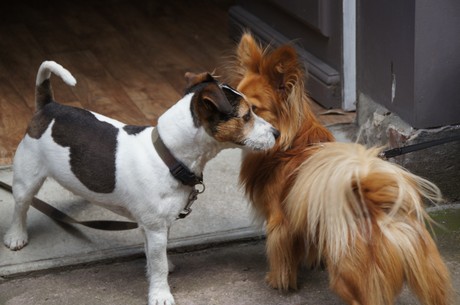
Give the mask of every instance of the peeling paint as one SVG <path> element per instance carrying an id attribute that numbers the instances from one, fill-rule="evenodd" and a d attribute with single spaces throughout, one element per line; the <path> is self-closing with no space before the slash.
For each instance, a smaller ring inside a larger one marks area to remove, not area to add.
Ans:
<path id="1" fill-rule="evenodd" d="M 392 78 L 391 95 L 391 103 L 395 102 L 394 101 L 395 96 L 396 92 L 396 76 L 393 72 L 392 74 Z"/>

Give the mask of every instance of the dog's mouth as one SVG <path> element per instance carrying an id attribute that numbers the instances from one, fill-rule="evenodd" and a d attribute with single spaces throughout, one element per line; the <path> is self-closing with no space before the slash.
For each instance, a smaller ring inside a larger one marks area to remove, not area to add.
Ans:
<path id="1" fill-rule="evenodd" d="M 265 151 L 271 149 L 275 144 L 276 139 L 274 135 L 268 139 L 264 141 L 255 141 L 251 139 L 246 139 L 243 141 L 237 144 L 241 145 L 246 148 L 250 149 L 254 151 Z"/>
<path id="2" fill-rule="evenodd" d="M 262 144 L 256 143 L 248 139 L 244 139 L 246 140 L 234 142 L 234 144 L 243 149 L 248 149 L 254 151 L 264 151 L 270 149 L 272 146 L 268 144 Z"/>

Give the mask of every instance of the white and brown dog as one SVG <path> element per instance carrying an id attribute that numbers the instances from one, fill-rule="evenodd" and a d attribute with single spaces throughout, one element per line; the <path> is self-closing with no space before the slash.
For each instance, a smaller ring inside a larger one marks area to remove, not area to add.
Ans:
<path id="1" fill-rule="evenodd" d="M 116 211 L 136 221 L 144 231 L 149 283 L 149 304 L 175 304 L 168 284 L 167 237 L 169 227 L 188 203 L 206 163 L 224 148 L 245 147 L 262 151 L 272 147 L 279 132 L 268 123 L 254 114 L 244 96 L 228 86 L 219 83 L 208 73 L 198 74 L 186 73 L 188 88 L 184 97 L 159 118 L 157 127 L 131 126 L 89 111 L 59 104 L 54 101 L 49 79 L 52 71 L 70 85 L 75 85 L 76 81 L 69 71 L 53 61 L 45 61 L 39 68 L 36 83 L 36 111 L 29 125 L 25 136 L 19 145 L 14 160 L 13 196 L 16 202 L 11 226 L 4 237 L 4 244 L 12 250 L 19 250 L 27 244 L 26 215 L 32 199 L 47 177 L 52 177 L 64 187 L 90 201 Z M 169 159 L 173 159 L 175 169 L 170 168 Z M 152 144 L 152 134 L 156 145 Z"/>

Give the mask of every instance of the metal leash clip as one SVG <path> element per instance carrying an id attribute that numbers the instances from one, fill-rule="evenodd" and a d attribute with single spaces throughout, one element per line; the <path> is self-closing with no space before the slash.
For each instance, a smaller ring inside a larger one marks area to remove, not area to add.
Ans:
<path id="1" fill-rule="evenodd" d="M 202 189 L 200 190 L 195 187 L 192 190 L 189 195 L 187 204 L 186 205 L 182 211 L 179 214 L 177 218 L 178 219 L 182 219 L 189 215 L 192 211 L 191 206 L 197 199 L 198 195 L 199 194 L 203 193 L 205 190 L 205 186 L 203 182 L 200 183 L 196 185 L 202 185 Z"/>

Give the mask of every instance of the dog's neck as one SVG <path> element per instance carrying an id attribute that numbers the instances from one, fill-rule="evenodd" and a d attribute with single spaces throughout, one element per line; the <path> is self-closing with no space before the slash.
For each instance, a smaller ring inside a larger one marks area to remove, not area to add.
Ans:
<path id="1" fill-rule="evenodd" d="M 196 127 L 193 121 L 190 105 L 193 94 L 188 94 L 163 114 L 158 120 L 158 131 L 160 136 L 167 147 L 175 157 L 185 165 L 198 176 L 202 173 L 207 162 L 216 156 L 222 149 L 226 148 L 226 145 L 217 141 L 206 132 L 203 127 Z"/>

